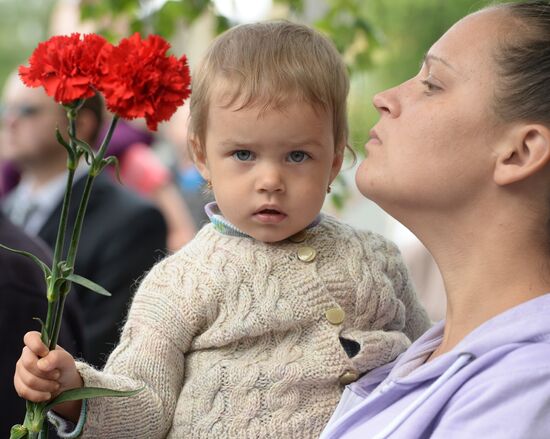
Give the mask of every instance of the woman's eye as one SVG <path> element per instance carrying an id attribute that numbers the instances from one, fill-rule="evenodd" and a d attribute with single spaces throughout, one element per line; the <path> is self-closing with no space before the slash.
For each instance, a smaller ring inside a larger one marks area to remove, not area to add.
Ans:
<path id="1" fill-rule="evenodd" d="M 427 93 L 433 93 L 443 89 L 428 80 L 423 80 L 420 82 L 424 85 L 426 94 Z"/>
<path id="2" fill-rule="evenodd" d="M 300 163 L 308 159 L 309 155 L 306 153 L 302 151 L 293 151 L 289 154 L 288 159 L 289 161 L 295 163 Z"/>
<path id="3" fill-rule="evenodd" d="M 253 159 L 253 155 L 251 151 L 247 150 L 238 150 L 233 153 L 233 157 L 238 160 L 241 161 L 249 161 Z"/>

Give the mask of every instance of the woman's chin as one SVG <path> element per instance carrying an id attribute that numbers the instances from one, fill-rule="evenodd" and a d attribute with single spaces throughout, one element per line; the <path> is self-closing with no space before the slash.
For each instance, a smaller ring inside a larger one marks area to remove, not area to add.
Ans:
<path id="1" fill-rule="evenodd" d="M 365 162 L 362 162 L 358 168 L 355 175 L 355 182 L 356 186 L 361 194 L 366 197 L 370 199 L 376 190 L 376 186 L 375 182 L 370 173 L 366 168 Z"/>

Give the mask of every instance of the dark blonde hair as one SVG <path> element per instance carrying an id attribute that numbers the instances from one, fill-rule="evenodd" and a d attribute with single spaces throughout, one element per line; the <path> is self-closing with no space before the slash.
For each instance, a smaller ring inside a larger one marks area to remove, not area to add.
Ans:
<path id="1" fill-rule="evenodd" d="M 263 110 L 283 108 L 288 101 L 301 100 L 332 114 L 335 148 L 348 144 L 348 129 L 346 107 L 349 84 L 346 67 L 334 45 L 324 36 L 307 26 L 286 21 L 271 21 L 259 23 L 242 25 L 233 28 L 220 35 L 212 44 L 194 73 L 190 103 L 190 116 L 189 135 L 196 140 L 199 151 L 204 151 L 208 113 L 214 89 L 223 91 L 223 106 L 238 105 L 237 110 L 255 105 Z"/>
<path id="2" fill-rule="evenodd" d="M 550 1 L 526 1 L 528 2 L 507 3 L 491 7 L 506 12 L 510 17 L 516 29 L 503 37 L 496 51 L 495 58 L 497 69 L 497 80 L 495 86 L 494 110 L 497 116 L 506 121 L 523 121 L 540 123 L 550 127 Z M 546 225 L 547 248 L 550 248 L 550 216 Z"/>
<path id="3" fill-rule="evenodd" d="M 502 38 L 495 54 L 498 78 L 496 84 L 494 105 L 496 114 L 506 121 L 525 120 L 550 125 L 550 1 L 530 1 L 526 2 L 507 3 L 491 7 L 507 12 L 516 28 Z"/>

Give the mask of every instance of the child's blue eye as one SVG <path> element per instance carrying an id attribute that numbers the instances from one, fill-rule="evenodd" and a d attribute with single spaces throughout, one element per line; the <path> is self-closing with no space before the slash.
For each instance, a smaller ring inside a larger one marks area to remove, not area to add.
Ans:
<path id="1" fill-rule="evenodd" d="M 295 163 L 299 163 L 303 162 L 309 158 L 308 154 L 302 151 L 292 151 L 288 156 L 289 161 Z"/>
<path id="2" fill-rule="evenodd" d="M 238 160 L 241 161 L 249 161 L 253 159 L 253 154 L 251 151 L 247 150 L 238 150 L 233 153 L 233 157 Z"/>

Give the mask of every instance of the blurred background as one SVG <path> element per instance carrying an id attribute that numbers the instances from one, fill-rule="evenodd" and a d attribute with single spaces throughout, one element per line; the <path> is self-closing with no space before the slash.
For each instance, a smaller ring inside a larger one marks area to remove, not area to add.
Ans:
<path id="1" fill-rule="evenodd" d="M 114 42 L 137 31 L 143 34 L 156 33 L 168 39 L 173 47 L 172 53 L 179 57 L 185 52 L 192 69 L 214 36 L 235 24 L 273 18 L 283 18 L 306 23 L 327 34 L 335 43 L 348 65 L 351 78 L 351 91 L 349 99 L 350 140 L 360 160 L 364 154 L 363 145 L 368 138 L 368 133 L 378 117 L 371 103 L 372 97 L 379 90 L 396 85 L 416 73 L 425 52 L 453 22 L 468 13 L 494 2 L 475 0 L 138 0 L 0 0 L 0 87 L 19 64 L 25 63 L 37 43 L 55 34 L 67 34 L 73 32 L 99 32 Z M 355 165 L 350 161 L 346 166 L 325 205 L 325 210 L 358 228 L 374 230 L 397 242 L 405 257 L 420 295 L 434 320 L 442 318 L 445 305 L 438 271 L 426 250 L 407 230 L 358 193 L 354 184 Z M 168 169 L 174 170 L 174 181 L 180 188 L 189 212 L 198 228 L 201 224 L 200 202 L 191 196 L 202 185 L 185 153 L 185 108 L 177 117 L 148 139 L 156 158 Z M 187 237 L 174 238 L 173 250 Z M 135 178 L 139 180 L 146 168 L 136 171 Z"/>

